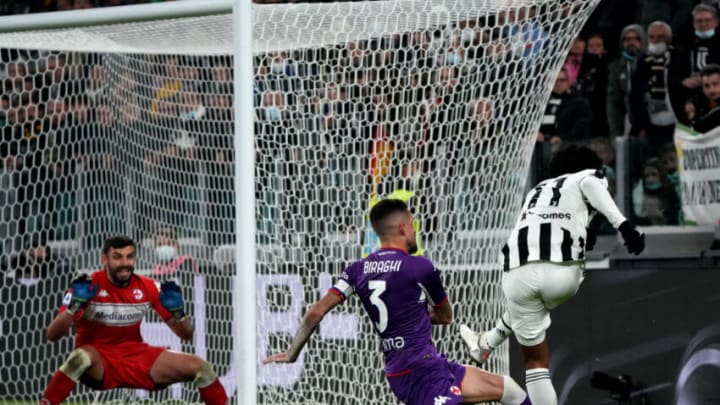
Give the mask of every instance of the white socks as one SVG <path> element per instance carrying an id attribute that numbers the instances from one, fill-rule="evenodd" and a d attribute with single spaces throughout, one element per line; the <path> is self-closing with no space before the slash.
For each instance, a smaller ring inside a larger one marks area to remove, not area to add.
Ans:
<path id="1" fill-rule="evenodd" d="M 513 379 L 506 375 L 503 375 L 504 385 L 503 392 L 502 396 L 500 400 L 501 404 L 506 405 L 521 405 L 527 396 L 525 392 Z"/>
<path id="2" fill-rule="evenodd" d="M 526 387 L 531 401 L 533 405 L 557 405 L 557 396 L 550 378 L 549 370 L 544 368 L 538 368 L 534 369 L 526 370 Z"/>
<path id="3" fill-rule="evenodd" d="M 508 312 L 504 312 L 501 318 L 497 322 L 494 328 L 483 335 L 480 344 L 482 346 L 494 349 L 507 339 L 512 334 L 512 330 L 510 327 L 509 316 Z"/>

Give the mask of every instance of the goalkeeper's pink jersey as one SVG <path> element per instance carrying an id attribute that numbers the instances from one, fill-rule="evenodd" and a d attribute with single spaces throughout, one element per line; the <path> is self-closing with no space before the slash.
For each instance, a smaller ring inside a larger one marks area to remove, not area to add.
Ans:
<path id="1" fill-rule="evenodd" d="M 111 283 L 104 269 L 90 274 L 93 283 L 98 285 L 98 293 L 83 310 L 78 311 L 74 318 L 77 331 L 75 346 L 79 347 L 86 344 L 111 344 L 134 341 L 141 342 L 140 324 L 146 313 L 151 307 L 165 320 L 169 319 L 172 315 L 161 304 L 159 298 L 159 287 L 153 279 L 138 275 L 133 275 L 128 286 L 119 287 Z M 64 299 L 60 312 L 65 311 L 72 297 L 72 290 L 70 289 Z"/>

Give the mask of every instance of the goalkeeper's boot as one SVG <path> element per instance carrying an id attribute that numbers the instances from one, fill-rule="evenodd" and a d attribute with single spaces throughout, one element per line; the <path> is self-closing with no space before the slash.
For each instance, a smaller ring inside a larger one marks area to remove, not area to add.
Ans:
<path id="1" fill-rule="evenodd" d="M 490 347 L 482 344 L 482 339 L 484 332 L 479 333 L 472 330 L 464 324 L 460 326 L 460 335 L 462 339 L 468 347 L 471 359 L 479 365 L 483 365 L 493 350 Z"/>

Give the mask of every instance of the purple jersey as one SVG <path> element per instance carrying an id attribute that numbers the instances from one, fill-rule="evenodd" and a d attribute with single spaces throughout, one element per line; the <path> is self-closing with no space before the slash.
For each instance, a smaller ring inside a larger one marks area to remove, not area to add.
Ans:
<path id="1" fill-rule="evenodd" d="M 380 249 L 367 257 L 348 266 L 331 290 L 346 299 L 356 292 L 381 339 L 381 347 L 385 356 L 385 370 L 387 375 L 411 371 L 411 365 L 419 359 L 438 356 L 436 349 L 431 338 L 431 323 L 426 304 L 435 306 L 444 302 L 447 298 L 438 271 L 428 259 L 420 256 L 412 256 L 401 250 L 391 249 Z"/>

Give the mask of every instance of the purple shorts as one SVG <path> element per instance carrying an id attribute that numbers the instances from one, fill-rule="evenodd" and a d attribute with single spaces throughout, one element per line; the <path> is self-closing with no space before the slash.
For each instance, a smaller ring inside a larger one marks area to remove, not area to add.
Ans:
<path id="1" fill-rule="evenodd" d="M 466 371 L 465 367 L 448 360 L 443 356 L 439 356 L 420 360 L 414 364 L 411 369 L 403 372 L 386 375 L 392 392 L 404 403 L 408 405 L 432 405 L 440 403 L 444 405 L 462 404 L 461 385 Z"/>

